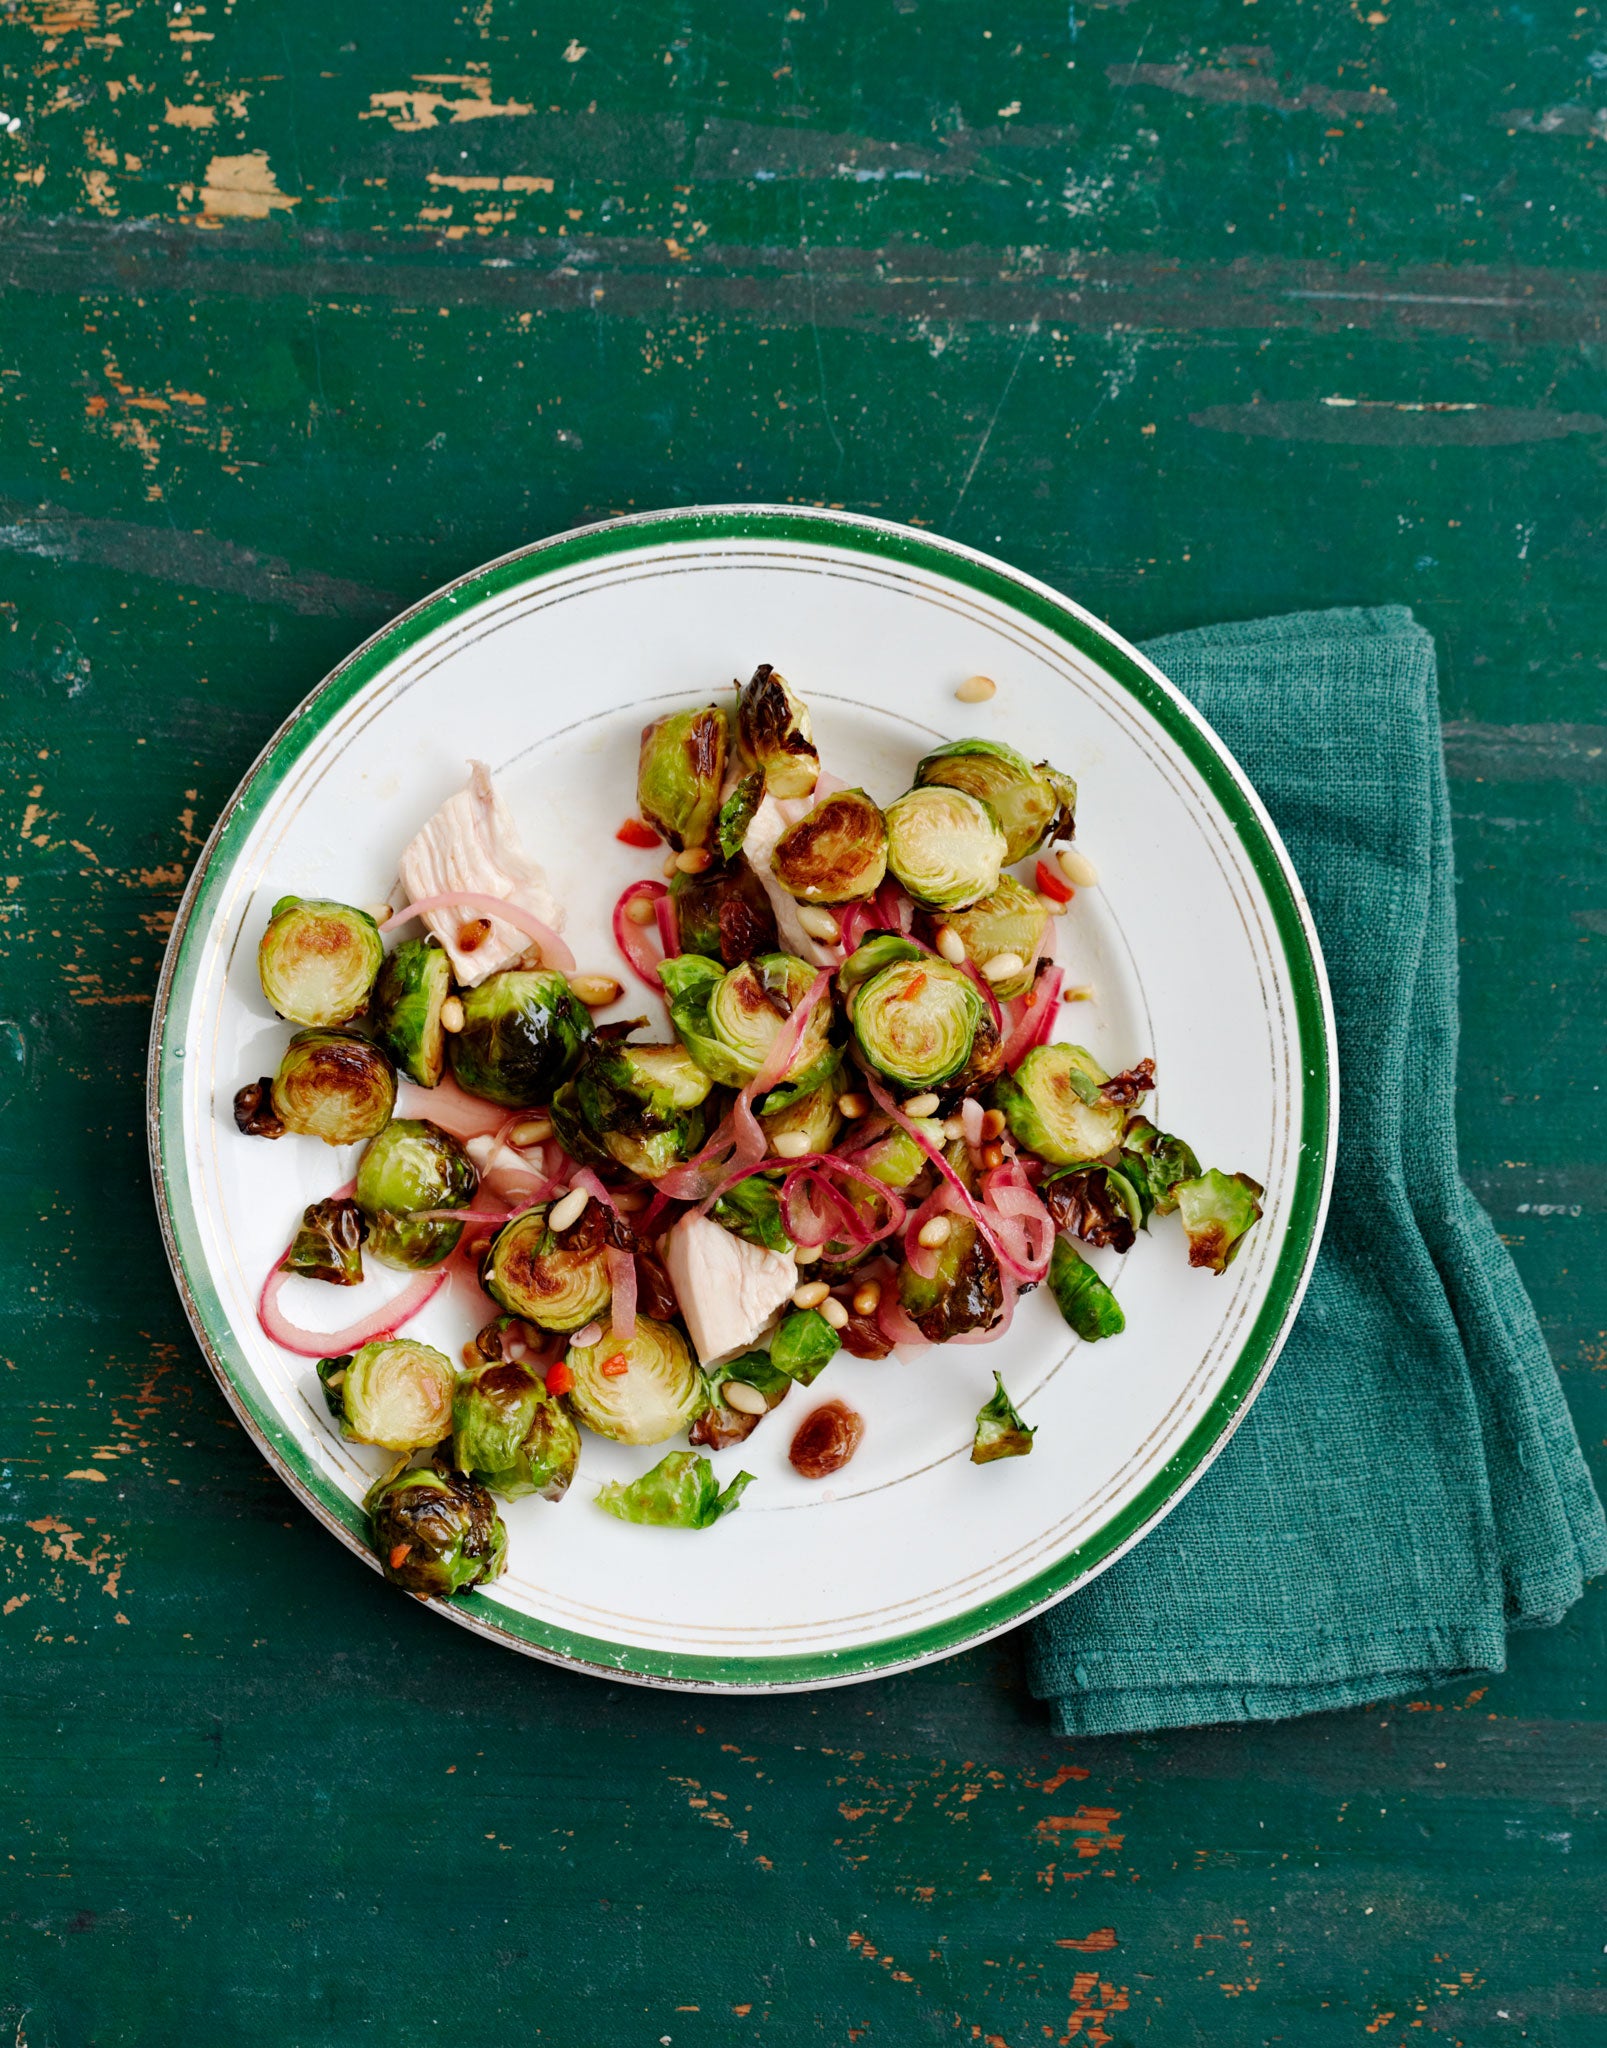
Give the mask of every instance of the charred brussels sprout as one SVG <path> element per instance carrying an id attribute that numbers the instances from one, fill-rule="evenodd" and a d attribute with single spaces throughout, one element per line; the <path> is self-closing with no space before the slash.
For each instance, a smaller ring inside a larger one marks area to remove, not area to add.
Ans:
<path id="1" fill-rule="evenodd" d="M 1095 1159 L 1119 1145 L 1127 1114 L 1101 1092 L 1108 1077 L 1084 1048 L 1059 1041 L 1031 1050 L 1013 1073 L 1000 1075 L 992 1091 L 992 1104 L 1004 1113 L 1015 1141 L 1053 1165 L 1075 1165 Z"/>
<path id="2" fill-rule="evenodd" d="M 1011 875 L 1003 875 L 996 891 L 967 909 L 950 913 L 945 921 L 961 938 L 968 957 L 979 965 L 1004 954 L 1016 954 L 1024 963 L 1020 974 L 992 982 L 994 994 L 1001 1002 L 1022 995 L 1032 985 L 1049 915 L 1035 893 Z"/>
<path id="3" fill-rule="evenodd" d="M 579 1461 L 580 1443 L 575 1423 L 562 1402 L 548 1395 L 542 1380 L 520 1363 L 494 1362 L 458 1383 L 452 1410 L 454 1464 L 503 1498 L 512 1499 L 534 1494 L 555 1502 L 566 1492 Z"/>
<path id="4" fill-rule="evenodd" d="M 1246 1236 L 1262 1213 L 1263 1186 L 1243 1173 L 1227 1174 L 1212 1168 L 1199 1177 L 1179 1183 L 1173 1191 L 1188 1241 L 1190 1265 L 1220 1274 L 1235 1260 Z"/>
<path id="5" fill-rule="evenodd" d="M 988 805 L 965 792 L 937 784 L 913 789 L 887 810 L 888 864 L 894 876 L 914 900 L 934 910 L 950 911 L 974 904 L 997 890 L 1006 851 L 1006 838 Z"/>
<path id="6" fill-rule="evenodd" d="M 725 867 L 696 876 L 677 872 L 670 884 L 670 898 L 676 917 L 681 953 L 702 955 L 730 967 L 754 956 L 775 950 L 778 942 L 775 915 L 762 884 L 747 859 L 739 856 Z"/>
<path id="7" fill-rule="evenodd" d="M 767 1413 L 780 1404 L 794 1381 L 776 1367 L 767 1353 L 756 1349 L 706 1371 L 711 1400 L 688 1434 L 690 1443 L 718 1450 L 745 1440 Z"/>
<path id="8" fill-rule="evenodd" d="M 998 821 L 1007 840 L 1006 864 L 1014 864 L 1055 838 L 1069 838 L 1072 834 L 1076 795 L 1075 784 L 1044 763 L 1034 767 L 1014 749 L 1001 742 L 970 738 L 958 740 L 936 749 L 919 763 L 915 775 L 916 786 L 944 786 L 959 789 L 986 803 Z"/>
<path id="9" fill-rule="evenodd" d="M 1003 1311 L 1003 1288 L 997 1260 L 968 1217 L 953 1214 L 948 1238 L 931 1255 L 934 1272 L 928 1279 L 906 1264 L 899 1272 L 899 1293 L 902 1307 L 929 1340 L 939 1344 L 965 1332 L 991 1328 Z"/>
<path id="10" fill-rule="evenodd" d="M 595 1202 L 566 1230 L 555 1234 L 548 1226 L 548 1206 L 521 1212 L 495 1234 L 481 1262 L 480 1279 L 485 1292 L 503 1308 L 548 1330 L 565 1334 L 582 1328 L 605 1312 L 612 1295 L 606 1256 L 606 1226 Z"/>
<path id="11" fill-rule="evenodd" d="M 796 799 L 812 794 L 819 776 L 820 765 L 807 708 L 770 664 L 761 664 L 740 694 L 738 709 L 738 736 L 743 755 L 763 771 L 765 792 L 779 799 Z"/>
<path id="12" fill-rule="evenodd" d="M 1143 1208 L 1145 1225 L 1151 1212 L 1162 1215 L 1171 1214 L 1177 1207 L 1177 1187 L 1181 1182 L 1197 1178 L 1201 1172 L 1197 1157 L 1184 1141 L 1160 1131 L 1147 1117 L 1130 1116 L 1123 1137 L 1119 1168 L 1135 1188 Z"/>
<path id="13" fill-rule="evenodd" d="M 451 964 L 445 951 L 434 938 L 406 941 L 387 957 L 378 974 L 370 999 L 369 1016 L 376 1038 L 398 1066 L 413 1082 L 425 1087 L 436 1087 L 443 1074 L 446 1057 L 446 1035 L 441 1020 L 445 1003 L 452 992 Z"/>
<path id="14" fill-rule="evenodd" d="M 1125 1327 L 1125 1314 L 1108 1286 L 1067 1239 L 1057 1237 L 1051 1258 L 1048 1284 L 1064 1320 L 1077 1336 L 1090 1342 L 1120 1333 Z"/>
<path id="15" fill-rule="evenodd" d="M 650 1180 L 691 1157 L 703 1143 L 709 1127 L 705 1104 L 713 1084 L 681 1044 L 638 1044 L 598 1039 L 588 1049 L 574 1079 L 553 1098 L 552 1113 L 560 1138 L 573 1157 L 606 1167 L 619 1164 Z"/>
<path id="16" fill-rule="evenodd" d="M 454 1077 L 465 1091 L 509 1108 L 533 1108 L 547 1105 L 558 1086 L 572 1074 L 593 1031 L 589 1013 L 574 995 L 562 974 L 552 970 L 510 969 L 495 974 L 460 996 L 465 1019 L 461 1030 L 448 1038 L 448 1055 Z"/>
<path id="17" fill-rule="evenodd" d="M 355 1198 L 369 1225 L 368 1249 L 384 1264 L 406 1270 L 422 1270 L 439 1264 L 455 1249 L 464 1226 L 428 1212 L 466 1208 L 471 1204 L 478 1182 L 477 1173 L 457 1137 L 425 1119 L 396 1119 L 385 1128 L 364 1153 L 356 1177 Z"/>
<path id="18" fill-rule="evenodd" d="M 344 1286 L 360 1285 L 363 1275 L 361 1248 L 368 1226 L 356 1202 L 349 1199 L 328 1199 L 309 1206 L 282 1263 L 283 1269 L 302 1276 Z"/>
<path id="19" fill-rule="evenodd" d="M 567 1398 L 580 1420 L 599 1435 L 621 1442 L 645 1445 L 662 1441 L 690 1425 L 707 1403 L 708 1388 L 680 1331 L 669 1323 L 638 1315 L 635 1337 L 626 1344 L 606 1335 L 596 1345 L 571 1348 L 566 1357 L 574 1381 Z"/>
<path id="20" fill-rule="evenodd" d="M 1010 1400 L 1000 1375 L 995 1371 L 995 1393 L 981 1408 L 976 1419 L 971 1461 L 978 1464 L 1031 1453 L 1036 1430 L 1023 1422 Z"/>
<path id="21" fill-rule="evenodd" d="M 852 1026 L 860 1051 L 871 1066 L 904 1088 L 922 1090 L 943 1082 L 966 1066 L 978 1027 L 986 1014 L 984 1001 L 975 983 L 964 971 L 932 957 L 884 968 L 859 987 L 854 998 Z"/>
<path id="22" fill-rule="evenodd" d="M 718 819 L 727 755 L 727 722 L 725 712 L 712 706 L 671 713 L 647 726 L 642 733 L 638 773 L 638 806 L 641 816 L 676 850 L 708 847 Z"/>
<path id="23" fill-rule="evenodd" d="M 777 880 L 797 901 L 834 905 L 862 900 L 874 894 L 885 876 L 887 865 L 887 828 L 880 808 L 860 789 L 845 789 L 828 796 L 782 834 L 773 851 L 772 864 Z"/>
<path id="24" fill-rule="evenodd" d="M 813 984 L 815 970 L 791 955 L 772 952 L 720 974 L 711 961 L 695 956 L 666 961 L 660 968 L 670 997 L 671 1022 L 694 1060 L 715 1080 L 740 1089 L 756 1076 L 778 1032 Z M 832 1011 L 828 996 L 815 1004 L 777 1086 L 788 1083 L 793 1095 L 815 1085 L 834 1064 L 839 1053 L 830 1038 Z"/>
<path id="25" fill-rule="evenodd" d="M 740 1471 L 722 1492 L 707 1458 L 692 1451 L 668 1453 L 655 1467 L 632 1482 L 604 1482 L 597 1495 L 597 1507 L 621 1520 L 637 1524 L 705 1530 L 734 1508 L 754 1475 Z"/>
<path id="26" fill-rule="evenodd" d="M 770 1360 L 774 1368 L 799 1385 L 809 1386 L 842 1346 L 837 1332 L 816 1309 L 794 1310 L 784 1317 L 772 1338 Z"/>
<path id="27" fill-rule="evenodd" d="M 383 1049 L 352 1033 L 326 1029 L 309 1029 L 296 1032 L 286 1049 L 271 1088 L 272 1113 L 288 1132 L 319 1138 L 332 1146 L 358 1142 L 383 1130 L 395 1105 L 397 1084 L 395 1070 Z"/>
<path id="28" fill-rule="evenodd" d="M 500 1574 L 506 1557 L 506 1529 L 487 1489 L 461 1472 L 422 1468 L 403 1472 L 379 1482 L 366 1497 L 373 1545 L 386 1577 L 405 1590 L 424 1598 L 445 1597 L 487 1584 Z"/>
<path id="29" fill-rule="evenodd" d="M 317 1370 L 327 1403 L 347 1439 L 404 1454 L 435 1447 L 450 1434 L 457 1376 L 451 1361 L 437 1349 L 410 1339 L 392 1338 L 368 1343 L 349 1356 L 320 1360 Z"/>
<path id="30" fill-rule="evenodd" d="M 363 1007 L 385 954 L 376 921 L 364 911 L 335 902 L 285 897 L 277 902 L 259 945 L 258 964 L 262 989 L 273 1008 L 288 1021 L 308 1026 L 332 1026 L 346 1022 Z"/>
<path id="31" fill-rule="evenodd" d="M 1144 1217 L 1142 1202 L 1132 1181 L 1122 1172 L 1094 1161 L 1055 1174 L 1040 1185 L 1040 1194 L 1058 1230 L 1067 1231 L 1090 1244 L 1124 1253 L 1131 1248 Z"/>

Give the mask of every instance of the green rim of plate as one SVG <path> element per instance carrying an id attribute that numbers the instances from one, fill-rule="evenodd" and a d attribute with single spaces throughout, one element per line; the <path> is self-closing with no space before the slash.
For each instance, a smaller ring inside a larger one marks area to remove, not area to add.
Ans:
<path id="1" fill-rule="evenodd" d="M 1043 584 L 968 548 L 889 523 L 793 507 L 720 507 L 636 514 L 536 543 L 472 572 L 399 616 L 335 669 L 274 735 L 222 814 L 190 880 L 167 951 L 153 1022 L 148 1096 L 153 1176 L 169 1258 L 195 1332 L 222 1387 L 259 1445 L 312 1510 L 376 1570 L 361 1508 L 319 1472 L 264 1399 L 210 1281 L 183 1163 L 183 1037 L 169 1026 L 190 1013 L 204 937 L 231 864 L 276 788 L 321 729 L 406 650 L 485 599 L 616 554 L 671 544 L 758 540 L 826 545 L 940 574 L 1033 621 L 1093 660 L 1146 710 L 1201 776 L 1244 848 L 1267 899 L 1292 985 L 1302 1084 L 1297 1181 L 1285 1240 L 1254 1323 L 1209 1410 L 1138 1495 L 1091 1535 L 1029 1581 L 939 1623 L 846 1651 L 757 1657 L 670 1653 L 620 1645 L 506 1609 L 472 1593 L 437 1603 L 456 1620 L 532 1654 L 619 1678 L 689 1688 L 764 1690 L 805 1687 L 886 1673 L 959 1651 L 1051 1604 L 1130 1547 L 1182 1494 L 1226 1441 L 1277 1355 L 1303 1291 L 1326 1207 L 1335 1099 L 1325 981 L 1314 934 L 1290 865 L 1235 762 L 1187 702 L 1109 633 Z"/>

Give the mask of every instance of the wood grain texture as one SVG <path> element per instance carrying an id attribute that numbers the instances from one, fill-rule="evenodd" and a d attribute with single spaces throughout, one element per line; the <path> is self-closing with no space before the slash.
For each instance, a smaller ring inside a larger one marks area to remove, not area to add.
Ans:
<path id="1" fill-rule="evenodd" d="M 323 2048 L 428 2031 L 492 2044 L 1029 2043 L 1599 2042 L 1605 1613 L 1599 1592 L 1487 1684 L 1298 1724 L 1065 1746 L 1050 1739 L 1009 1643 L 889 1683 L 783 1701 L 691 1701 L 575 1679 L 492 1651 L 389 1594 L 302 1516 L 229 1419 L 179 1315 L 148 1204 L 140 1086 L 154 975 L 184 876 L 218 808 L 279 719 L 360 636 L 445 579 L 525 539 L 638 506 L 745 498 L 837 503 L 949 531 L 1054 582 L 1131 636 L 1307 605 L 1409 601 L 1440 640 L 1463 940 L 1462 1133 L 1467 1169 L 1529 1279 L 1592 1457 L 1607 1443 L 1602 947 L 1607 938 L 1601 559 L 1606 32 L 1594 8 L 1410 9 L 1301 0 L 1026 0 L 1002 13 L 939 0 L 413 6 L 4 0 L 0 29 L 0 1092 L 3 1729 L 0 2028 L 29 2048 L 201 2042 Z"/>

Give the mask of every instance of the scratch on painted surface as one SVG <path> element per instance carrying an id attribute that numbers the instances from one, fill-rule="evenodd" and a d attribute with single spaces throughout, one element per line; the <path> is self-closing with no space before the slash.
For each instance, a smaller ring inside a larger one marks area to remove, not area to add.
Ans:
<path id="1" fill-rule="evenodd" d="M 1384 90 L 1348 91 L 1307 84 L 1292 95 L 1282 90 L 1272 75 L 1261 69 L 1259 59 L 1271 52 L 1246 52 L 1245 61 L 1224 66 L 1191 66 L 1183 64 L 1109 64 L 1105 70 L 1110 83 L 1119 87 L 1151 86 L 1187 97 L 1216 103 L 1259 106 L 1283 114 L 1312 112 L 1329 115 L 1393 114 L 1394 102 Z"/>
<path id="2" fill-rule="evenodd" d="M 1190 423 L 1207 430 L 1261 437 L 1342 444 L 1499 446 L 1607 432 L 1607 417 L 1595 414 L 1496 406 L 1456 401 L 1432 402 L 1372 400 L 1328 396 L 1320 400 L 1255 402 L 1208 407 L 1189 414 Z"/>

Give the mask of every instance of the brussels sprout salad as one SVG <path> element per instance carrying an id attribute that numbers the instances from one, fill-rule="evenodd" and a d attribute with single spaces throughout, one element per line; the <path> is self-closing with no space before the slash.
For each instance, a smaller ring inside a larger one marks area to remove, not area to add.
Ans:
<path id="1" fill-rule="evenodd" d="M 1070 777 L 997 741 L 965 738 L 933 749 L 889 802 L 822 769 L 806 704 L 766 663 L 727 701 L 670 712 L 642 732 L 635 808 L 615 836 L 660 866 L 627 886 L 612 913 L 619 962 L 665 1010 L 664 1024 L 616 1014 L 625 990 L 615 971 L 580 972 L 546 882 L 484 766 L 424 825 L 397 864 L 402 907 L 286 897 L 274 905 L 257 953 L 263 995 L 292 1030 L 275 1071 L 239 1088 L 233 1114 L 243 1137 L 362 1147 L 352 1178 L 307 1207 L 261 1287 L 258 1316 L 270 1339 L 314 1364 L 333 1429 L 392 1460 L 365 1499 L 374 1548 L 387 1577 L 424 1598 L 463 1593 L 496 1578 L 508 1543 L 497 1500 L 565 1497 L 591 1434 L 632 1446 L 683 1442 L 634 1479 L 601 1484 L 594 1506 L 629 1523 L 704 1530 L 736 1508 L 753 1475 L 718 1482 L 707 1453 L 741 1444 L 792 1396 L 791 1466 L 806 1479 L 826 1479 L 854 1457 L 866 1425 L 842 1399 L 800 1400 L 842 1350 L 866 1360 L 1001 1336 L 1022 1295 L 1045 1283 L 1069 1329 L 1089 1343 L 1123 1331 L 1123 1308 L 1081 1247 L 1125 1253 L 1158 1218 L 1177 1217 L 1190 1266 L 1221 1275 L 1260 1216 L 1263 1190 L 1249 1175 L 1210 1168 L 1142 1112 L 1157 1077 L 1148 1057 L 1115 1075 L 1055 1028 L 1080 996 L 1054 957 L 1061 920 L 1096 873 L 1073 844 L 1077 790 Z M 383 1305 L 333 1333 L 301 1327 L 283 1305 L 292 1281 L 358 1286 L 374 1266 L 406 1277 Z M 997 1374 L 973 1425 L 973 1463 L 1029 1455 L 1036 1437 Z M 475 1331 L 456 1358 L 402 1333 L 444 1287 Z"/>

